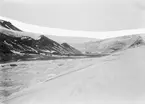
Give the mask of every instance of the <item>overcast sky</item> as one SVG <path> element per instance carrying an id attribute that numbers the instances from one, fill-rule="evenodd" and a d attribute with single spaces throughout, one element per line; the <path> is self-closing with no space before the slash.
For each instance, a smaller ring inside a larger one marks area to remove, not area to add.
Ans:
<path id="1" fill-rule="evenodd" d="M 144 28 L 145 28 L 145 0 L 0 0 L 0 15 L 6 17 L 21 21 L 26 23 L 49 27 L 53 28 L 57 28 L 73 30 L 94 31 L 109 31 L 129 29 Z"/>

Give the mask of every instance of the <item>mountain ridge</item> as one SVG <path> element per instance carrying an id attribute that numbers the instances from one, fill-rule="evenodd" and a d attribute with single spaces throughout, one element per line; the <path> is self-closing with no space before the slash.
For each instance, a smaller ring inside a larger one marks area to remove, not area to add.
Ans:
<path id="1" fill-rule="evenodd" d="M 39 38 L 37 39 L 33 39 L 33 38 L 26 35 L 25 36 L 25 32 L 20 30 L 8 21 L 0 20 L 0 24 L 2 28 L 0 28 L 0 44 L 3 49 L 3 51 L 0 51 L 0 52 L 2 55 L 0 56 L 6 56 L 6 57 L 1 57 L 0 60 L 9 60 L 9 58 L 7 58 L 7 56 L 8 53 L 11 57 L 13 54 L 22 56 L 24 54 L 42 54 L 47 56 L 58 55 L 62 56 L 63 55 L 68 55 L 68 54 L 72 55 L 76 55 L 78 54 L 74 52 L 76 51 L 69 50 L 67 49 L 63 46 L 55 41 L 52 40 L 45 36 L 40 34 Z M 23 34 L 18 34 L 21 33 Z M 75 47 L 74 49 L 76 50 Z M 81 53 L 80 55 L 82 55 Z"/>
<path id="2" fill-rule="evenodd" d="M 26 55 L 27 58 L 33 58 L 38 59 L 35 57 L 43 57 L 40 59 L 44 59 L 46 57 L 50 57 L 48 58 L 58 55 L 59 57 L 66 56 L 100 56 L 109 55 L 115 52 L 138 46 L 143 45 L 145 44 L 145 39 L 144 34 L 132 34 L 124 36 L 112 38 L 108 38 L 99 40 L 82 43 L 84 45 L 81 45 L 81 50 L 79 47 L 71 45 L 65 42 L 61 43 L 59 43 L 50 38 L 44 34 L 38 34 L 26 32 L 22 30 L 21 30 L 8 21 L 0 20 L 0 47 L 3 48 L 3 51 L 0 51 L 1 57 L 0 55 L 0 60 L 9 60 L 13 57 L 18 57 L 18 59 L 20 59 Z M 35 38 L 31 37 L 33 34 L 33 36 L 37 35 L 39 37 Z M 8 55 L 8 59 L 7 57 Z"/>

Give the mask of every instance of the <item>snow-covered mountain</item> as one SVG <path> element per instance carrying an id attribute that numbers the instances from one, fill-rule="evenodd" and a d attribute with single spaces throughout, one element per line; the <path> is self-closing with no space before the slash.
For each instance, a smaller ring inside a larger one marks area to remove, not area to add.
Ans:
<path id="1" fill-rule="evenodd" d="M 11 22 L 3 20 L 0 20 L 0 54 L 0 60 L 4 61 L 12 59 L 14 57 L 25 55 L 29 55 L 34 54 L 51 56 L 54 55 L 82 55 L 80 51 L 74 48 L 66 47 L 47 37 L 43 35 L 39 34 L 40 36 L 36 39 L 33 38 L 28 35 L 30 34 L 31 36 L 31 33 L 24 32 L 24 31 L 18 28 L 11 23 Z M 69 48 L 71 49 L 68 49 Z"/>
<path id="2" fill-rule="evenodd" d="M 132 48 L 137 47 L 143 45 L 145 45 L 145 42 L 142 36 L 143 35 L 137 34 L 135 35 L 131 35 L 119 37 L 107 39 L 101 40 L 95 42 L 91 42 L 85 43 L 85 47 L 84 52 L 85 50 L 86 54 L 93 54 L 91 55 L 95 54 L 93 55 L 102 54 L 100 55 L 106 54 L 110 54 L 118 51 L 125 50 L 129 48 Z"/>

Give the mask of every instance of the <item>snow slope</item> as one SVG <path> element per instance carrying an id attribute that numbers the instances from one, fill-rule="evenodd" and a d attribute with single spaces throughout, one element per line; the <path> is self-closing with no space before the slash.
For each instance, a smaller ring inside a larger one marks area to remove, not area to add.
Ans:
<path id="1" fill-rule="evenodd" d="M 87 62 L 89 65 L 73 73 L 65 75 L 49 81 L 34 89 L 32 89 L 26 93 L 25 93 L 5 102 L 5 103 L 10 104 L 144 104 L 145 102 L 145 57 L 145 46 L 129 49 L 125 51 L 119 52 L 106 57 L 100 58 L 92 58 L 84 60 L 80 60 L 79 66 L 78 64 L 74 67 L 79 69 L 80 65 L 86 65 Z"/>

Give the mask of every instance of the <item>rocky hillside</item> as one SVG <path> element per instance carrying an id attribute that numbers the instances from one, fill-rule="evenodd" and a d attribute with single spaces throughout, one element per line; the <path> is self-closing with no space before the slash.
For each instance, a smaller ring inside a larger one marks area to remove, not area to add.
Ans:
<path id="1" fill-rule="evenodd" d="M 71 52 L 72 56 L 75 52 L 76 54 L 77 55 L 81 55 L 82 53 L 82 52 L 78 50 L 66 43 L 62 43 L 61 45 L 67 50 L 70 52 Z"/>
<path id="2" fill-rule="evenodd" d="M 145 43 L 143 36 L 144 37 L 142 34 L 125 36 L 113 38 L 101 40 L 93 41 L 75 45 L 72 45 L 72 46 L 67 43 L 59 43 L 41 34 L 36 34 L 32 33 L 25 32 L 21 30 L 8 21 L 0 20 L 0 60 L 10 60 L 14 57 L 24 56 L 27 55 L 27 57 L 34 55 L 39 55 L 48 56 L 50 57 L 58 55 L 61 56 L 70 56 L 87 55 L 97 55 L 101 56 L 104 55 L 108 55 L 115 52 L 142 45 L 144 45 Z M 36 36 L 37 36 L 37 38 L 33 38 Z M 32 57 L 35 58 L 35 56 Z"/>
<path id="3" fill-rule="evenodd" d="M 35 39 L 24 34 L 27 34 L 27 31 L 26 33 L 22 31 L 16 27 L 14 26 L 9 22 L 2 20 L 0 20 L 0 27 L 1 25 L 0 32 L 0 60 L 8 60 L 14 55 L 18 55 L 23 56 L 21 55 L 37 54 L 50 56 L 55 55 L 78 55 L 78 52 L 80 56 L 81 54 L 81 52 L 80 52 L 76 49 L 70 46 L 71 48 L 72 49 L 68 49 L 68 47 L 66 47 L 54 41 L 43 35 L 40 35 L 38 39 Z"/>
<path id="4" fill-rule="evenodd" d="M 124 50 L 130 48 L 136 47 L 137 46 L 144 45 L 145 42 L 144 42 L 143 38 L 139 35 L 132 35 L 128 36 L 125 36 L 114 38 L 102 40 L 94 42 L 93 42 L 86 44 L 86 53 L 95 54 L 109 54 L 117 51 Z"/>
<path id="5" fill-rule="evenodd" d="M 86 54 L 89 55 L 106 55 L 119 51 L 135 47 L 142 45 L 144 45 L 145 43 L 144 39 L 144 35 L 140 34 L 138 35 L 132 35 L 119 37 L 106 39 L 102 40 L 88 42 L 81 44 L 74 44 L 73 46 L 80 50 L 81 50 L 81 52 Z"/>

